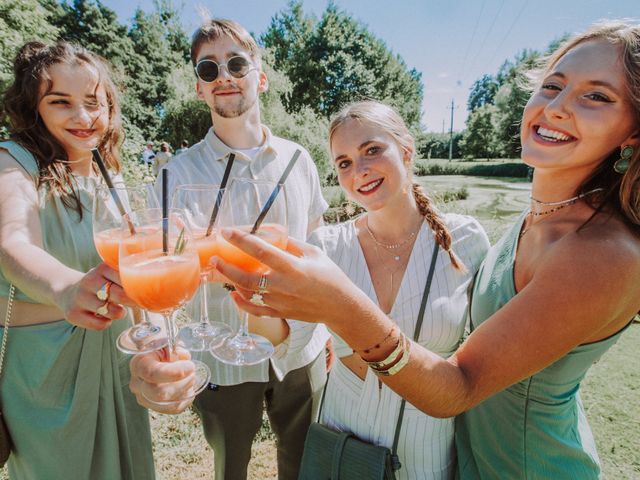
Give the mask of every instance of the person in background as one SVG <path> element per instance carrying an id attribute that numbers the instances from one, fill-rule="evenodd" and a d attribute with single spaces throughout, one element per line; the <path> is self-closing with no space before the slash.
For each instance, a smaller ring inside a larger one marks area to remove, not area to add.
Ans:
<path id="1" fill-rule="evenodd" d="M 261 68 L 260 50 L 255 41 L 243 27 L 231 20 L 213 19 L 201 26 L 192 37 L 191 59 L 196 71 L 196 90 L 199 98 L 207 104 L 211 112 L 212 127 L 204 138 L 165 166 L 169 174 L 169 193 L 182 184 L 220 184 L 230 153 L 236 154 L 230 178 L 279 179 L 296 150 L 303 151 L 286 181 L 290 235 L 303 241 L 321 222 L 328 203 L 323 199 L 317 170 L 308 152 L 294 142 L 273 135 L 267 126 L 261 124 L 259 95 L 267 90 L 268 80 Z M 324 327 L 276 318 L 252 319 L 250 330 L 268 338 L 277 348 L 270 361 L 251 366 L 236 367 L 224 364 L 207 355 L 203 359 L 211 368 L 213 386 L 196 397 L 194 407 L 202 421 L 205 436 L 214 453 L 216 479 L 246 479 L 252 443 L 262 423 L 264 406 L 276 439 L 279 479 L 297 479 L 306 431 L 315 417 L 326 375 L 325 345 L 330 335 Z M 155 400 L 171 376 L 181 376 L 185 367 L 184 362 L 165 363 L 157 354 L 141 355 L 132 361 L 132 388 L 141 404 L 165 412 L 178 412 L 187 407 L 188 401 L 166 407 L 159 407 L 146 399 Z M 235 308 L 220 284 L 212 284 L 210 290 L 211 320 L 235 319 Z"/>
<path id="2" fill-rule="evenodd" d="M 155 155 L 155 151 L 153 149 L 153 142 L 147 142 L 145 148 L 141 154 L 140 161 L 144 164 L 150 166 L 154 164 Z"/>
<path id="3" fill-rule="evenodd" d="M 411 341 L 393 361 L 389 359 L 401 340 L 399 332 L 387 337 L 394 322 L 316 248 L 290 239 L 288 254 L 236 229 L 223 233 L 228 240 L 270 266 L 269 293 L 262 296 L 267 307 L 259 307 L 247 301 L 260 279 L 218 260 L 216 268 L 238 287 L 233 297 L 241 307 L 255 315 L 283 316 L 314 322 L 325 322 L 366 362 L 383 362 L 389 366 L 377 378 L 426 414 L 442 418 L 456 416 L 456 442 L 459 478 L 593 479 L 601 478 L 598 455 L 579 395 L 580 383 L 591 366 L 617 341 L 640 309 L 640 51 L 640 25 L 628 22 L 604 22 L 566 41 L 550 56 L 538 75 L 521 121 L 522 160 L 534 168 L 530 206 L 490 251 L 475 278 L 470 309 L 470 335 L 455 353 L 446 359 Z M 366 353 L 373 339 L 385 342 L 383 347 Z"/>
<path id="4" fill-rule="evenodd" d="M 159 171 L 167 164 L 173 155 L 172 155 L 169 144 L 166 142 L 162 142 L 160 147 L 160 151 L 156 154 L 153 163 L 153 169 L 154 175 L 158 175 Z"/>
<path id="5" fill-rule="evenodd" d="M 188 149 L 189 145 L 187 140 L 183 140 L 181 143 L 180 148 L 178 148 L 175 152 L 176 155 L 186 152 Z"/>
<path id="6" fill-rule="evenodd" d="M 99 479 L 122 480 L 154 479 L 154 471 L 148 415 L 129 390 L 128 357 L 116 350 L 116 338 L 128 325 L 124 305 L 135 306 L 121 288 L 119 273 L 101 262 L 94 245 L 91 209 L 94 192 L 103 182 L 90 150 L 97 147 L 116 182 L 121 165 L 119 149 L 123 138 L 118 99 L 106 61 L 81 47 L 64 42 L 51 45 L 30 41 L 19 50 L 13 65 L 14 79 L 3 97 L 2 110 L 9 117 L 11 141 L 0 142 L 0 319 L 4 322 L 11 306 L 10 327 L 0 329 L 7 338 L 6 356 L 0 383 L 0 401 L 14 447 L 7 464 L 10 479 Z"/>

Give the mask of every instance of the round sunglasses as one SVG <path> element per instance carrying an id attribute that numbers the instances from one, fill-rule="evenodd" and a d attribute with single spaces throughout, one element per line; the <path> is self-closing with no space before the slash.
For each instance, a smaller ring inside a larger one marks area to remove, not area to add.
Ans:
<path id="1" fill-rule="evenodd" d="M 195 73 L 199 79 L 206 83 L 214 82 L 218 76 L 222 67 L 225 67 L 230 75 L 235 78 L 242 78 L 247 75 L 250 71 L 257 68 L 251 64 L 249 60 L 241 56 L 235 56 L 228 59 L 226 63 L 218 63 L 212 60 L 206 59 L 199 61 L 195 67 Z"/>

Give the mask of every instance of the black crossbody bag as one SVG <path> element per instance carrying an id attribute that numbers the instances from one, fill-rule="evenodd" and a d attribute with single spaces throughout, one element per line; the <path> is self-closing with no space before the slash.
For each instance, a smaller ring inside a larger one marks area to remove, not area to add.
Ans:
<path id="1" fill-rule="evenodd" d="M 317 422 L 311 423 L 305 442 L 299 477 L 300 480 L 395 480 L 395 472 L 401 468 L 397 453 L 400 432 L 406 403 L 403 398 L 400 407 L 394 437 L 392 449 L 386 447 L 370 444 L 359 439 L 351 433 L 336 431 Z M 413 339 L 417 342 L 419 337 L 435 268 L 439 247 L 436 242 L 433 252 L 429 271 L 423 295 Z M 326 389 L 325 385 L 320 406 L 319 419 L 322 411 Z"/>

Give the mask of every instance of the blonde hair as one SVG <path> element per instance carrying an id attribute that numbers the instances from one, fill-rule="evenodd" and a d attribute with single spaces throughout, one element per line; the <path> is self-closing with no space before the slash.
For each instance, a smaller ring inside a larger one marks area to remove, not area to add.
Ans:
<path id="1" fill-rule="evenodd" d="M 195 31 L 192 37 L 190 55 L 193 66 L 195 67 L 200 49 L 204 43 L 213 42 L 225 36 L 229 38 L 249 52 L 251 58 L 258 67 L 261 68 L 261 51 L 255 40 L 247 30 L 235 21 L 224 19 L 208 19 Z"/>
<path id="2" fill-rule="evenodd" d="M 394 109 L 380 102 L 369 100 L 350 103 L 333 116 L 330 123 L 328 139 L 331 146 L 334 134 L 347 120 L 352 119 L 371 125 L 382 130 L 391 136 L 403 152 L 408 154 L 409 159 L 406 165 L 409 178 L 412 180 L 413 170 L 413 159 L 415 151 L 415 142 L 404 121 Z M 452 238 L 447 226 L 431 200 L 425 193 L 419 184 L 412 182 L 412 192 L 419 211 L 434 233 L 437 242 L 443 250 L 447 252 L 453 265 L 457 270 L 464 271 L 465 267 L 452 249 Z"/>
<path id="3" fill-rule="evenodd" d="M 623 66 L 626 86 L 626 92 L 635 114 L 636 129 L 640 130 L 640 24 L 623 21 L 603 21 L 593 25 L 586 31 L 568 39 L 546 59 L 544 66 L 534 75 L 538 81 L 554 67 L 565 54 L 584 42 L 602 40 L 621 47 L 620 60 Z M 610 205 L 619 212 L 628 223 L 635 226 L 640 226 L 640 143 L 635 148 L 627 171 L 622 176 L 613 170 L 613 165 L 620 157 L 620 151 L 617 147 L 592 173 L 590 177 L 578 187 L 576 194 L 587 192 L 595 188 L 604 188 L 602 196 L 589 196 L 585 198 L 599 211 L 606 205 Z"/>

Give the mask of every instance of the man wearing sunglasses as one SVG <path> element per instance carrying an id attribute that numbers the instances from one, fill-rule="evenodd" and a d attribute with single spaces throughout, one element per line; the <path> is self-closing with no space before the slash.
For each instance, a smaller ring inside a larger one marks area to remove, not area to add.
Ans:
<path id="1" fill-rule="evenodd" d="M 197 78 L 196 89 L 198 97 L 210 107 L 213 126 L 203 140 L 190 148 L 165 167 L 169 170 L 170 192 L 179 184 L 205 183 L 220 184 L 230 152 L 236 154 L 230 178 L 241 177 L 278 180 L 297 148 L 303 152 L 287 179 L 289 234 L 302 240 L 319 225 L 327 204 L 322 195 L 316 167 L 306 150 L 293 142 L 274 136 L 260 121 L 259 94 L 267 91 L 267 78 L 261 67 L 259 47 L 246 30 L 233 21 L 215 19 L 208 22 L 196 31 L 192 39 L 191 56 Z M 260 317 L 251 330 L 270 339 L 277 349 L 272 360 L 257 365 L 239 367 L 222 364 L 206 354 L 202 358 L 211 368 L 213 386 L 195 398 L 194 405 L 202 421 L 206 439 L 214 451 L 215 479 L 246 479 L 252 443 L 261 425 L 264 403 L 277 441 L 279 479 L 297 479 L 304 441 L 310 422 L 314 419 L 326 376 L 325 347 L 329 335 L 325 327 L 293 321 Z M 189 405 L 185 402 L 162 408 L 148 402 L 141 393 L 152 399 L 178 390 L 188 371 L 181 362 L 165 363 L 154 354 L 140 356 L 131 362 L 132 376 L 131 388 L 142 405 L 167 413 L 178 413 Z M 223 311 L 226 318 L 236 313 L 222 288 L 211 283 L 209 304 L 211 320 L 219 320 Z"/>

